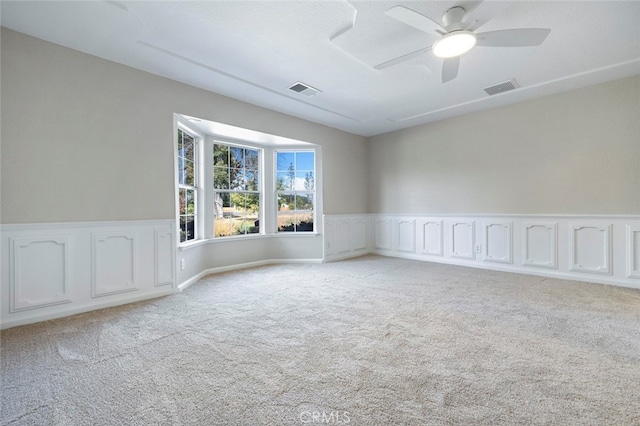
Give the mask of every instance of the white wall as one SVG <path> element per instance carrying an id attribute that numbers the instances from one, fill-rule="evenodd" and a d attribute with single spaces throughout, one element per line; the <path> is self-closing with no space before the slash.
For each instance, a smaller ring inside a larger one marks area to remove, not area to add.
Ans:
<path id="1" fill-rule="evenodd" d="M 369 213 L 431 214 L 640 214 L 640 76 L 624 79 L 504 107 L 484 111 L 371 138 L 368 142 Z"/>

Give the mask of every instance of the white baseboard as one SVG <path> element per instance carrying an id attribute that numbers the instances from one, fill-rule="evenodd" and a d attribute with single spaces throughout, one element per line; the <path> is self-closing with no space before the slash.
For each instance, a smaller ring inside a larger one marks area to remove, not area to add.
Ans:
<path id="1" fill-rule="evenodd" d="M 304 264 L 315 263 L 322 263 L 324 259 L 271 259 L 266 260 L 230 265 L 221 267 L 209 268 L 184 281 L 178 285 L 178 290 L 181 292 L 208 275 L 216 274 L 231 271 L 251 268 L 273 264 L 285 264 L 300 263 Z"/>

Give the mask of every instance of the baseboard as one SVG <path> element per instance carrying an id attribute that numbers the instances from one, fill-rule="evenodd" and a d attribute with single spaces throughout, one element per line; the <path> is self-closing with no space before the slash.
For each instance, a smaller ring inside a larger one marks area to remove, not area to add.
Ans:
<path id="1" fill-rule="evenodd" d="M 99 303 L 75 304 L 64 305 L 55 311 L 44 314 L 36 314 L 31 316 L 18 319 L 11 319 L 5 320 L 0 323 L 0 329 L 5 329 L 45 321 L 52 320 L 97 310 L 104 309 L 157 298 L 163 297 L 174 294 L 173 289 L 169 287 L 163 291 L 119 299 L 114 299 L 107 302 Z"/>
<path id="2" fill-rule="evenodd" d="M 251 268 L 273 264 L 287 264 L 298 263 L 305 264 L 314 263 L 318 264 L 323 262 L 323 259 L 267 259 L 269 260 L 264 260 L 244 263 L 224 266 L 219 267 L 209 268 L 184 281 L 178 285 L 178 291 L 182 292 L 203 278 L 208 275 L 216 274 L 231 271 Z"/>

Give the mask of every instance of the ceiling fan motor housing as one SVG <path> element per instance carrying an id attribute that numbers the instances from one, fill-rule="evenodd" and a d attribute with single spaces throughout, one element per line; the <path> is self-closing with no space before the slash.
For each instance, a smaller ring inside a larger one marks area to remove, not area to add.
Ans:
<path id="1" fill-rule="evenodd" d="M 463 29 L 462 23 L 466 12 L 464 8 L 459 6 L 457 6 L 447 10 L 442 16 L 442 20 L 447 31 L 453 31 Z"/>

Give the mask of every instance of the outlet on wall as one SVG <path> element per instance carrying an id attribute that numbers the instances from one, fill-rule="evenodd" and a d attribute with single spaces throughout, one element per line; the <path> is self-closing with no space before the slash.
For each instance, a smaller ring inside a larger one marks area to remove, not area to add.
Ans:
<path id="1" fill-rule="evenodd" d="M 475 245 L 475 251 L 476 253 L 480 253 L 481 251 L 481 245 L 477 244 L 479 245 Z"/>
<path id="2" fill-rule="evenodd" d="M 183 258 L 181 259 L 180 260 L 180 268 L 181 270 L 185 270 L 185 259 Z"/>

